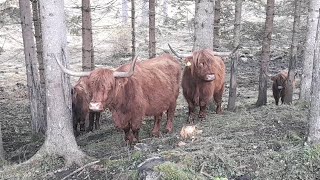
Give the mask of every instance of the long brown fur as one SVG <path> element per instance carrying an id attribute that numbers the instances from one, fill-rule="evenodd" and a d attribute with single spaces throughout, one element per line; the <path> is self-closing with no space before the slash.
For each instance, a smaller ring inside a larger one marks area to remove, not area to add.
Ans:
<path id="1" fill-rule="evenodd" d="M 189 113 L 188 122 L 194 122 L 194 112 L 196 106 L 200 106 L 199 118 L 204 119 L 206 116 L 206 110 L 209 103 L 213 98 L 217 106 L 216 111 L 217 115 L 218 114 L 222 113 L 221 105 L 222 101 L 222 96 L 224 92 L 225 76 L 225 65 L 222 59 L 218 56 L 214 56 L 213 51 L 209 49 L 202 50 L 193 52 L 193 56 L 187 57 L 185 62 L 191 66 L 186 66 L 184 70 L 182 78 L 182 82 L 183 94 L 188 103 L 189 109 Z M 211 81 L 207 81 L 205 77 L 209 74 L 215 74 L 215 79 Z"/>
<path id="2" fill-rule="evenodd" d="M 116 127 L 124 130 L 125 134 L 125 140 L 131 144 L 139 140 L 138 135 L 144 116 L 155 116 L 155 125 L 152 133 L 157 136 L 159 134 L 161 118 L 163 112 L 167 111 L 167 124 L 166 129 L 169 133 L 173 131 L 173 120 L 176 106 L 176 102 L 179 92 L 179 82 L 181 74 L 181 67 L 178 61 L 173 56 L 166 54 L 155 58 L 141 62 L 137 62 L 134 73 L 130 78 L 113 78 L 113 71 L 108 69 L 98 69 L 93 71 L 89 77 L 91 87 L 93 94 L 91 102 L 102 102 L 103 109 L 108 108 L 112 113 L 112 117 Z M 115 70 L 127 72 L 130 68 L 130 65 L 124 65 Z"/>
<path id="3" fill-rule="evenodd" d="M 277 105 L 279 104 L 279 100 L 280 98 L 282 103 L 284 102 L 284 98 L 286 95 L 287 82 L 288 76 L 288 70 L 283 70 L 276 75 L 272 77 L 271 78 L 271 79 L 273 82 L 272 86 L 273 96 L 275 100 L 275 104 Z M 295 81 L 293 81 L 293 89 L 295 86 Z"/>
<path id="4" fill-rule="evenodd" d="M 88 125 L 88 129 L 86 130 L 93 130 L 93 123 L 95 120 L 95 126 L 97 130 L 99 127 L 99 123 L 100 113 L 98 112 L 90 112 L 89 108 L 89 104 L 91 99 L 91 94 L 89 90 L 88 83 L 88 78 L 86 77 L 81 77 L 73 88 L 72 91 L 72 106 L 73 126 L 75 135 L 79 135 L 78 129 L 78 125 L 80 126 L 80 130 L 81 132 L 85 131 L 86 124 Z"/>

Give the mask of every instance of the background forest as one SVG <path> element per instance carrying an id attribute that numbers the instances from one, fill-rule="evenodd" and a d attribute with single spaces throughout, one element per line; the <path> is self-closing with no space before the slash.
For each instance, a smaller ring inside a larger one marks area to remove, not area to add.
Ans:
<path id="1" fill-rule="evenodd" d="M 63 158 L 55 156 L 48 156 L 34 164 L 23 163 L 35 155 L 45 141 L 45 137 L 32 132 L 26 72 L 19 5 L 19 0 L 0 0 L 0 112 L 1 128 L 5 160 L 0 160 L 0 179 L 157 179 L 242 179 L 320 179 L 320 148 L 311 148 L 305 143 L 308 135 L 308 103 L 298 101 L 303 64 L 302 59 L 306 37 L 309 1 L 301 1 L 301 11 L 298 38 L 296 70 L 297 74 L 292 104 L 275 105 L 271 89 L 272 80 L 268 79 L 267 102 L 265 106 L 256 107 L 258 95 L 261 52 L 266 14 L 266 0 L 243 0 L 242 5 L 240 47 L 237 71 L 237 96 L 235 112 L 227 111 L 230 77 L 231 58 L 226 58 L 226 90 L 223 97 L 224 114 L 220 115 L 214 113 L 214 105 L 210 106 L 207 120 L 196 124 L 198 130 L 192 139 L 182 140 L 179 133 L 187 119 L 188 106 L 182 95 L 178 96 L 178 104 L 175 116 L 174 134 L 164 134 L 159 138 L 149 137 L 154 122 L 152 117 L 147 117 L 140 131 L 141 144 L 135 146 L 134 150 L 129 150 L 123 139 L 123 132 L 115 129 L 110 113 L 107 109 L 101 116 L 101 129 L 76 136 L 76 141 L 81 150 L 91 158 L 92 164 L 77 164 L 67 165 Z M 91 4 L 92 30 L 95 67 L 104 67 L 115 68 L 131 61 L 131 21 L 130 16 L 131 2 L 124 0 L 93 0 Z M 187 0 L 157 0 L 155 8 L 156 54 L 171 53 L 168 47 L 168 43 L 182 54 L 191 54 L 194 42 L 195 1 Z M 276 0 L 269 67 L 268 72 L 273 75 L 284 69 L 288 69 L 292 41 L 295 0 Z M 70 69 L 81 70 L 82 47 L 81 0 L 65 0 L 65 11 L 67 30 L 67 48 L 69 52 Z M 233 47 L 233 34 L 235 10 L 235 0 L 221 0 L 221 16 L 216 51 L 230 51 Z M 139 59 L 144 60 L 149 59 L 148 48 L 148 0 L 135 1 L 136 51 L 139 55 Z M 71 76 L 71 84 L 74 85 L 78 78 Z M 153 159 L 151 164 L 149 158 Z"/>

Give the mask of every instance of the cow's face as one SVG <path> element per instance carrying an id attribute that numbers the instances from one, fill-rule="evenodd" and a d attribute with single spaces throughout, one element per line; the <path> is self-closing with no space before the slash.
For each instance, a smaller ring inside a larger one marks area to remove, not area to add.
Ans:
<path id="1" fill-rule="evenodd" d="M 115 81 L 115 78 L 114 78 L 111 70 L 105 69 L 98 69 L 93 72 L 89 77 L 89 81 L 90 85 L 89 86 L 92 94 L 92 98 L 89 105 L 89 109 L 92 111 L 97 112 L 102 112 L 110 102 L 112 100 Z"/>
<path id="2" fill-rule="evenodd" d="M 280 91 L 284 90 L 286 83 L 286 77 L 285 77 L 282 75 L 278 75 L 271 77 L 271 79 L 274 83 L 276 86 L 278 90 L 278 91 L 282 92 Z"/>
<path id="3" fill-rule="evenodd" d="M 199 78 L 200 79 L 206 81 L 212 81 L 216 79 L 214 65 L 213 67 L 214 61 L 214 56 L 209 55 L 211 54 L 206 54 L 201 51 L 193 54 L 193 58 L 191 63 L 193 74 Z M 187 59 L 188 61 L 188 58 Z"/>

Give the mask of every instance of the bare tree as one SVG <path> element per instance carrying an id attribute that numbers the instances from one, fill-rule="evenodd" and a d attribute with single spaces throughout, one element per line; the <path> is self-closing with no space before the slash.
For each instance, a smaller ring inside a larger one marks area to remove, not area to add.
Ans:
<path id="1" fill-rule="evenodd" d="M 214 47 L 219 47 L 220 45 L 220 28 L 221 12 L 221 0 L 215 0 L 214 17 L 214 40 L 213 44 L 214 42 Z"/>
<path id="2" fill-rule="evenodd" d="M 282 101 L 286 104 L 290 104 L 292 103 L 293 95 L 293 88 L 296 68 L 297 56 L 298 37 L 299 33 L 300 23 L 300 14 L 301 4 L 301 0 L 295 0 L 295 9 L 294 16 L 293 29 L 292 40 L 290 56 L 289 67 L 288 77 L 285 89 L 284 88 L 285 92 L 284 101 Z"/>
<path id="3" fill-rule="evenodd" d="M 40 103 L 41 101 L 40 85 L 39 74 L 37 70 L 37 64 L 35 44 L 34 39 L 32 27 L 32 21 L 30 1 L 19 0 L 19 4 L 21 17 L 22 32 L 24 47 L 25 60 L 27 77 L 28 91 L 29 96 L 31 113 L 32 121 L 32 128 L 33 132 L 38 132 L 45 133 L 45 127 L 44 129 L 45 122 L 43 114 L 44 110 L 42 109 L 44 108 L 42 103 Z"/>
<path id="4" fill-rule="evenodd" d="M 309 117 L 308 115 L 309 123 L 309 129 L 308 142 L 312 145 L 320 145 L 320 10 L 318 14 L 319 15 L 317 24 L 317 28 L 315 43 L 313 65 L 312 77 L 311 94 L 311 102 L 309 110 Z"/>
<path id="5" fill-rule="evenodd" d="M 128 2 L 127 1 L 129 0 L 122 0 L 122 24 L 126 25 L 128 21 Z"/>
<path id="6" fill-rule="evenodd" d="M 39 74 L 40 82 L 40 93 L 41 95 L 39 99 L 40 103 L 42 104 L 41 109 L 39 107 L 39 117 L 40 117 L 39 121 L 43 121 L 43 123 L 40 123 L 39 129 L 38 127 L 39 132 L 43 132 L 43 134 L 46 130 L 47 125 L 46 122 L 46 105 L 45 86 L 45 77 L 44 73 L 43 54 L 43 47 L 42 40 L 41 27 L 39 7 L 39 0 L 32 0 L 33 20 L 34 24 L 34 28 L 36 43 L 36 48 L 38 63 Z"/>
<path id="7" fill-rule="evenodd" d="M 133 0 L 131 0 L 131 18 L 132 34 L 132 58 L 133 60 L 136 54 L 136 44 L 135 46 L 136 41 L 135 26 L 135 1 Z"/>
<path id="8" fill-rule="evenodd" d="M 1 121 L 0 123 L 0 164 L 1 166 L 1 162 L 5 161 L 5 152 L 3 146 L 2 136 L 1 125 Z"/>
<path id="9" fill-rule="evenodd" d="M 195 19 L 194 17 L 195 25 L 195 30 L 194 42 L 193 51 L 201 49 L 209 48 L 212 49 L 213 47 L 213 38 L 214 12 L 214 0 L 196 0 L 195 5 Z"/>
<path id="10" fill-rule="evenodd" d="M 274 10 L 274 6 L 275 0 L 267 0 L 266 13 L 265 29 L 263 38 L 262 47 L 262 52 L 260 65 L 259 86 L 259 92 L 258 99 L 256 103 L 257 106 L 266 105 L 267 101 L 267 74 L 269 65 L 270 55 L 271 37 L 273 30 Z"/>
<path id="11" fill-rule="evenodd" d="M 149 0 L 149 58 L 152 58 L 156 56 L 156 47 L 155 30 L 155 0 Z"/>
<path id="12" fill-rule="evenodd" d="M 235 111 L 236 109 L 236 104 L 235 106 L 236 101 L 237 91 L 237 66 L 239 55 L 238 51 L 237 53 L 236 51 L 236 58 L 232 58 L 231 63 L 230 85 L 229 91 L 229 95 L 227 109 L 230 111 Z M 235 12 L 234 31 L 234 43 L 233 45 L 235 49 L 240 43 L 241 22 L 242 0 L 237 0 L 235 6 Z"/>
<path id="13" fill-rule="evenodd" d="M 90 0 L 82 0 L 82 65 L 83 71 L 90 71 L 94 69 L 94 54 L 93 45 L 92 34 L 92 30 L 91 13 Z"/>
<path id="14" fill-rule="evenodd" d="M 313 60 L 315 43 L 315 38 L 317 29 L 317 19 L 318 13 L 320 6 L 320 1 L 318 0 L 310 0 L 309 10 L 308 17 L 307 36 L 306 39 L 303 57 L 303 73 L 301 81 L 301 83 L 300 100 L 310 102 L 311 85 L 312 77 Z"/>
<path id="15" fill-rule="evenodd" d="M 33 157 L 30 161 L 41 159 L 47 155 L 56 155 L 64 158 L 67 164 L 74 162 L 80 164 L 86 156 L 77 146 L 73 132 L 71 120 L 71 106 L 70 85 L 70 81 L 68 77 L 62 73 L 54 58 L 59 58 L 62 62 L 66 62 L 68 59 L 67 53 L 61 53 L 66 51 L 67 40 L 66 33 L 66 28 L 64 10 L 64 1 L 46 0 L 40 0 L 41 23 L 44 48 L 43 48 L 45 63 L 46 84 L 47 110 L 47 129 L 45 142 L 38 152 Z"/>

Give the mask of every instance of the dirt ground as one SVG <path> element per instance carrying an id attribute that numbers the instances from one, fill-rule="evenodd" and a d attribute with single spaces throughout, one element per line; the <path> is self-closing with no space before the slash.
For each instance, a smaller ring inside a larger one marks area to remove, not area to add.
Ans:
<path id="1" fill-rule="evenodd" d="M 84 169 L 65 179 L 137 179 L 137 166 L 146 159 L 155 156 L 160 156 L 170 163 L 158 169 L 162 174 L 163 179 L 236 179 L 240 180 L 253 179 L 288 179 L 320 179 L 320 149 L 311 149 L 304 144 L 307 133 L 308 124 L 307 119 L 308 110 L 306 104 L 298 103 L 299 81 L 294 93 L 294 103 L 290 105 L 282 105 L 276 106 L 272 97 L 271 86 L 271 81 L 268 82 L 268 105 L 256 108 L 255 104 L 258 96 L 259 58 L 260 49 L 257 29 L 245 28 L 243 38 L 246 43 L 240 50 L 241 56 L 238 65 L 237 112 L 230 112 L 226 110 L 228 98 L 230 59 L 225 60 L 227 68 L 226 89 L 223 99 L 224 114 L 220 115 L 215 114 L 211 105 L 209 115 L 205 121 L 197 123 L 197 128 L 203 131 L 192 140 L 187 140 L 185 146 L 177 146 L 180 141 L 179 131 L 186 122 L 187 116 L 187 104 L 180 94 L 174 124 L 175 130 L 173 134 L 164 134 L 159 138 L 151 138 L 150 134 L 153 124 L 152 118 L 147 118 L 140 132 L 141 141 L 147 147 L 143 150 L 129 150 L 123 139 L 123 132 L 116 130 L 114 126 L 109 112 L 105 111 L 102 116 L 101 129 L 81 135 L 76 140 L 81 149 L 88 155 L 100 161 Z M 62 179 L 80 167 L 76 166 L 65 166 L 63 160 L 58 157 L 47 157 L 39 164 L 31 166 L 15 165 L 27 160 L 38 151 L 44 141 L 43 137 L 35 136 L 31 132 L 30 112 L 26 82 L 23 48 L 20 26 L 16 24 L 2 26 L 0 37 L 10 34 L 0 55 L 0 117 L 7 162 L 0 166 L 0 179 Z M 179 23 L 157 26 L 157 53 L 160 54 L 168 50 L 167 43 L 169 43 L 181 53 L 190 53 L 192 48 L 192 32 L 188 24 Z M 123 56 L 123 51 L 116 51 L 122 43 L 115 44 L 110 40 L 101 41 L 110 30 L 96 30 L 94 34 L 96 63 L 98 67 L 103 66 L 116 67 L 129 61 L 129 57 Z M 276 35 L 282 31 L 281 37 L 273 43 L 269 72 L 275 74 L 288 66 L 289 52 L 288 40 L 282 40 L 290 37 L 289 28 L 285 26 L 284 21 L 276 21 Z M 81 39 L 80 35 L 69 34 L 70 67 L 78 71 L 81 67 Z M 139 25 L 137 33 L 137 46 L 141 59 L 147 59 L 147 28 Z M 222 42 L 223 49 L 230 49 L 229 34 L 222 34 L 224 38 Z M 110 31 L 115 34 L 131 34 L 125 27 Z M 243 26 L 258 28 L 262 23 L 251 24 L 247 22 Z M 126 44 L 127 40 L 119 39 L 111 39 Z M 298 67 L 298 72 L 301 72 L 301 62 L 299 58 Z M 78 79 L 71 78 L 72 84 Z"/>

